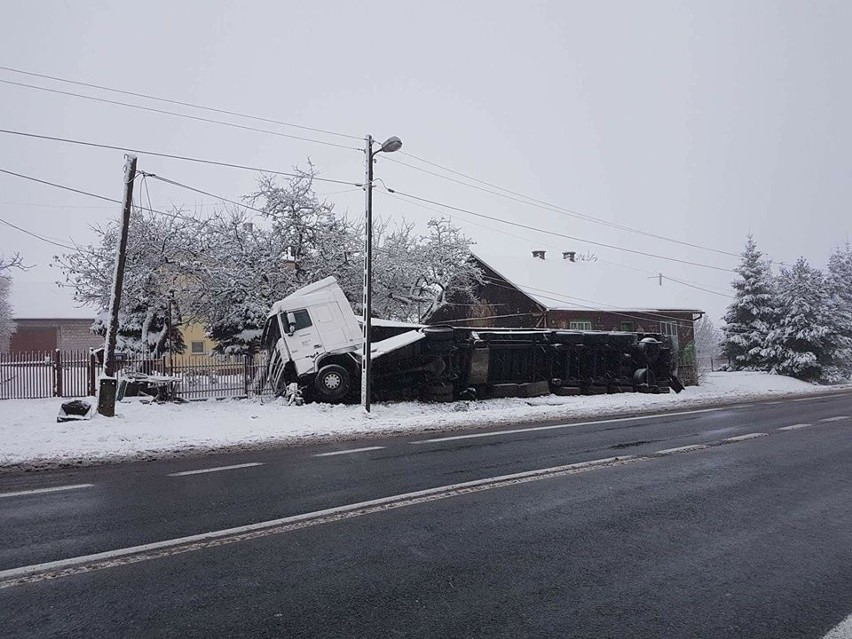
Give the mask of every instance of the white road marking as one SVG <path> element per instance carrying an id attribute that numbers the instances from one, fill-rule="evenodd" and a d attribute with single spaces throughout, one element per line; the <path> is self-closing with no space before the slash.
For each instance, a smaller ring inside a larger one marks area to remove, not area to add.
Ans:
<path id="1" fill-rule="evenodd" d="M 799 423 L 778 428 L 777 430 L 782 431 L 790 431 L 805 428 L 814 425 L 810 423 Z"/>
<path id="2" fill-rule="evenodd" d="M 733 407 L 718 407 L 689 411 L 672 412 L 630 417 L 617 418 L 602 420 L 533 427 L 507 430 L 493 431 L 419 440 L 408 442 L 415 445 L 479 438 L 492 437 L 513 434 L 560 429 L 590 425 L 644 420 L 711 412 L 730 409 Z"/>
<path id="3" fill-rule="evenodd" d="M 824 639 L 852 639 L 852 615 L 850 615 L 831 630 L 822 638 Z"/>
<path id="4" fill-rule="evenodd" d="M 277 519 L 156 542 L 0 571 L 0 589 L 101 569 L 159 558 L 175 554 L 227 544 L 370 514 L 497 488 L 579 473 L 599 468 L 653 459 L 649 457 L 624 456 L 600 459 L 446 485 Z"/>
<path id="5" fill-rule="evenodd" d="M 729 438 L 721 440 L 721 443 L 730 443 L 742 441 L 763 437 L 769 434 L 765 432 L 755 432 Z"/>
<path id="6" fill-rule="evenodd" d="M 340 455 L 370 451 L 384 449 L 384 446 L 374 446 L 370 447 L 367 447 L 337 451 L 315 454 L 314 457 L 323 457 Z"/>
<path id="7" fill-rule="evenodd" d="M 763 402 L 763 405 L 773 405 L 785 403 L 785 400 L 781 400 L 777 401 Z"/>
<path id="8" fill-rule="evenodd" d="M 847 393 L 839 392 L 834 394 L 824 395 L 817 395 L 809 397 L 804 397 L 788 400 L 791 401 L 797 402 L 808 401 L 815 401 L 833 399 L 839 396 L 847 395 L 845 394 Z"/>
<path id="9" fill-rule="evenodd" d="M 249 463 L 201 469 L 171 473 L 166 476 L 171 477 L 178 477 L 199 474 L 209 473 L 253 467 L 263 465 L 263 463 L 255 462 L 253 463 Z"/>
<path id="10" fill-rule="evenodd" d="M 662 455 L 679 453 L 684 452 L 689 452 L 697 450 L 701 450 L 707 448 L 709 444 L 694 444 L 690 445 L 667 449 L 656 451 L 655 455 L 656 454 Z"/>
<path id="11" fill-rule="evenodd" d="M 75 485 L 69 485 L 27 490 L 14 492 L 0 493 L 0 498 L 14 497 L 19 496 L 39 494 L 56 492 L 79 489 L 93 487 L 93 484 L 77 484 Z"/>
<path id="12" fill-rule="evenodd" d="M 836 416 L 825 418 L 818 420 L 818 421 L 822 423 L 833 422 L 842 420 L 849 419 L 849 416 L 843 415 L 839 416 Z"/>

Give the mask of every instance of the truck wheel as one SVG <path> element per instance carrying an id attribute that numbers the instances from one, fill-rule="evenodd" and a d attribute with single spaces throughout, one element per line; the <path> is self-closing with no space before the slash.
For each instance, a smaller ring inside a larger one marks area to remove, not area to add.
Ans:
<path id="1" fill-rule="evenodd" d="M 425 335 L 430 351 L 437 355 L 445 355 L 451 352 L 455 345 L 455 338 L 453 328 L 448 326 L 425 326 L 422 330 Z"/>
<path id="2" fill-rule="evenodd" d="M 453 386 L 448 384 L 434 384 L 426 387 L 424 390 L 422 397 L 423 401 L 430 402 L 449 402 L 453 401 Z"/>
<path id="3" fill-rule="evenodd" d="M 334 403 L 341 401 L 349 393 L 351 386 L 351 377 L 348 371 L 342 366 L 335 364 L 330 364 L 322 367 L 315 377 L 314 386 L 319 401 Z"/>
<path id="4" fill-rule="evenodd" d="M 634 386 L 649 386 L 654 385 L 656 381 L 655 376 L 652 370 L 648 368 L 640 368 L 635 371 L 633 377 Z"/>

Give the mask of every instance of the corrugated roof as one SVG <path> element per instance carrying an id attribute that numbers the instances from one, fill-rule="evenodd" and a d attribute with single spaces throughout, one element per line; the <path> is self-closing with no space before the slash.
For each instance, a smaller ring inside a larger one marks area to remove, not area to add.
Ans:
<path id="1" fill-rule="evenodd" d="M 690 290 L 663 279 L 661 287 L 658 279 L 640 271 L 636 271 L 600 260 L 592 261 L 563 259 L 562 253 L 547 250 L 545 259 L 533 258 L 531 252 L 519 255 L 502 255 L 485 253 L 475 250 L 475 256 L 538 303 L 551 310 L 614 310 L 653 311 L 670 310 L 699 311 L 694 296 Z"/>

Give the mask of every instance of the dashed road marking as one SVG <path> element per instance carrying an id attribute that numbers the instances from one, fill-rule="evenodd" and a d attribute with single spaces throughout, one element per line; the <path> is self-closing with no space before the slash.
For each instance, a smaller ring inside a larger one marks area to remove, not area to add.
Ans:
<path id="1" fill-rule="evenodd" d="M 836 416 L 825 418 L 818 420 L 819 422 L 824 423 L 839 421 L 847 419 L 849 419 L 849 416 L 845 415 L 839 415 L 841 416 Z"/>
<path id="2" fill-rule="evenodd" d="M 808 423 L 799 423 L 778 428 L 777 430 L 782 431 L 789 431 L 796 430 L 809 427 L 814 424 Z"/>
<path id="3" fill-rule="evenodd" d="M 656 451 L 655 455 L 656 454 L 661 455 L 671 454 L 701 450 L 707 448 L 709 444 L 694 444 L 690 445 L 667 449 Z"/>
<path id="4" fill-rule="evenodd" d="M 94 484 L 78 484 L 72 485 L 58 486 L 5 493 L 0 493 L 0 498 L 4 498 L 48 493 L 72 490 L 94 487 Z"/>
<path id="5" fill-rule="evenodd" d="M 769 434 L 765 432 L 755 432 L 729 438 L 721 440 L 721 443 L 730 443 L 744 441 L 757 438 L 763 437 Z"/>
<path id="6" fill-rule="evenodd" d="M 224 471 L 246 468 L 263 465 L 263 463 L 257 462 L 249 463 L 225 466 L 200 469 L 171 473 L 166 476 L 177 477 L 200 474 Z"/>
<path id="7" fill-rule="evenodd" d="M 369 447 L 365 447 L 361 448 L 336 451 L 314 454 L 313 457 L 324 457 L 341 455 L 355 453 L 371 451 L 376 450 L 380 450 L 386 448 L 383 446 L 373 446 Z"/>

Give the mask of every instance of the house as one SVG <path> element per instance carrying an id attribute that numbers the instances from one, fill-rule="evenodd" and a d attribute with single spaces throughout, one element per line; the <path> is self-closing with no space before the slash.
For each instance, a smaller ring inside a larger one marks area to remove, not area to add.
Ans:
<path id="1" fill-rule="evenodd" d="M 646 272 L 601 260 L 593 255 L 567 251 L 561 253 L 536 249 L 531 254 L 497 255 L 476 252 L 472 257 L 484 273 L 483 283 L 477 286 L 475 303 L 456 294 L 450 294 L 449 303 L 428 317 L 429 324 L 449 323 L 469 326 L 566 329 L 660 333 L 665 336 L 678 356 L 678 364 L 685 369 L 680 374 L 690 382 L 693 371 L 687 369 L 694 365 L 694 322 L 704 314 L 689 302 L 689 290 L 661 277 L 651 277 Z"/>

